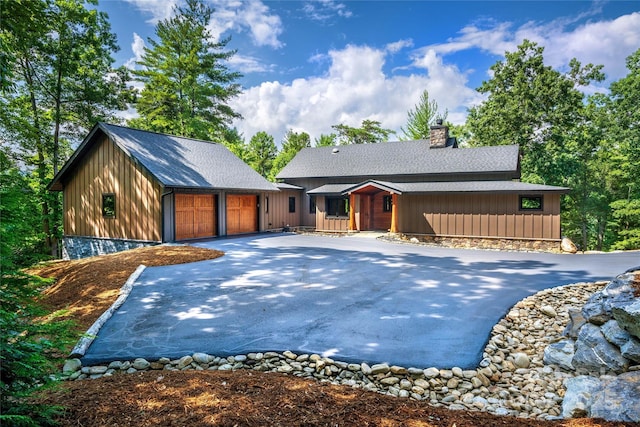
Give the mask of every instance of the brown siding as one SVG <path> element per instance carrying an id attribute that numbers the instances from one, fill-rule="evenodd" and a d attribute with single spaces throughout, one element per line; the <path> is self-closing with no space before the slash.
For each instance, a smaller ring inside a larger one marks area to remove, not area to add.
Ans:
<path id="1" fill-rule="evenodd" d="M 399 227 L 401 232 L 442 236 L 481 237 L 495 237 L 529 239 L 560 239 L 560 196 L 556 194 L 544 194 L 543 211 L 519 211 L 519 194 L 440 194 L 436 195 L 399 195 Z"/>
<path id="2" fill-rule="evenodd" d="M 161 241 L 161 210 L 160 201 L 162 188 L 147 172 L 133 162 L 114 144 L 109 141 L 107 137 L 103 137 L 87 154 L 64 187 L 64 227 L 66 235 L 101 237 L 156 241 Z M 114 193 L 116 198 L 116 214 L 114 218 L 106 218 L 102 216 L 102 193 Z"/>
<path id="3" fill-rule="evenodd" d="M 263 208 L 264 218 L 264 229 L 269 230 L 282 228 L 286 226 L 295 227 L 302 225 L 301 220 L 303 213 L 309 211 L 308 204 L 305 211 L 303 208 L 303 193 L 299 190 L 282 190 L 278 193 L 269 193 L 264 196 L 265 200 Z M 295 212 L 289 213 L 289 197 L 295 197 Z"/>
<path id="4" fill-rule="evenodd" d="M 349 217 L 327 217 L 325 213 L 325 196 L 318 196 L 316 199 L 316 231 L 348 231 L 349 223 Z"/>

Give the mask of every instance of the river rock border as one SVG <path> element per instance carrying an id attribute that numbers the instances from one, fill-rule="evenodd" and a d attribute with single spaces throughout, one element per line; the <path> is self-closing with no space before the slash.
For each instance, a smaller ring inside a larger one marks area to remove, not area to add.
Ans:
<path id="1" fill-rule="evenodd" d="M 466 370 L 456 367 L 449 369 L 430 367 L 426 369 L 391 366 L 387 364 L 347 363 L 316 354 L 296 354 L 290 351 L 253 353 L 224 357 L 197 353 L 173 360 L 161 357 L 156 360 L 115 361 L 103 366 L 82 366 L 80 359 L 69 359 L 64 365 L 62 379 L 79 380 L 149 370 L 217 370 L 228 371 L 247 369 L 264 372 L 278 372 L 319 381 L 360 388 L 394 396 L 424 401 L 454 410 L 473 410 L 527 418 L 556 419 L 561 417 L 564 392 L 563 381 L 578 374 L 553 366 L 545 366 L 543 362 L 545 348 L 550 344 L 563 339 L 563 331 L 569 320 L 568 310 L 582 307 L 591 295 L 604 287 L 607 282 L 572 284 L 542 291 L 519 302 L 493 328 L 481 362 L 476 369 Z M 628 370 L 640 370 L 640 366 L 633 366 Z"/>

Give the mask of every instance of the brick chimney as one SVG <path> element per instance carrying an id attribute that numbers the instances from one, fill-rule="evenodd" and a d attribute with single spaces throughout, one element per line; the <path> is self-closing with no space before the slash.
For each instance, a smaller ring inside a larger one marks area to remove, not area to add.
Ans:
<path id="1" fill-rule="evenodd" d="M 436 121 L 436 125 L 430 127 L 430 148 L 442 148 L 446 147 L 449 138 L 448 127 L 444 125 L 442 119 L 439 119 Z"/>

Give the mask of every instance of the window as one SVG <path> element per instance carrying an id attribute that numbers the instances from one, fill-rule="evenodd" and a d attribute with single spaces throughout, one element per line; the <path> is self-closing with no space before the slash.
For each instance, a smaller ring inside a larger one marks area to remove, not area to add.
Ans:
<path id="1" fill-rule="evenodd" d="M 391 212 L 392 210 L 392 196 L 390 195 L 386 195 L 384 196 L 383 197 L 383 212 Z"/>
<path id="2" fill-rule="evenodd" d="M 265 198 L 265 213 L 269 213 L 269 198 L 267 195 Z"/>
<path id="3" fill-rule="evenodd" d="M 102 193 L 102 213 L 103 217 L 108 218 L 115 218 L 116 214 L 116 205 L 115 194 L 111 193 Z"/>
<path id="4" fill-rule="evenodd" d="M 289 213 L 295 213 L 296 210 L 295 205 L 296 205 L 295 201 L 296 201 L 295 197 L 289 197 Z"/>
<path id="5" fill-rule="evenodd" d="M 309 199 L 309 208 L 310 206 L 309 213 L 311 214 L 315 214 L 316 212 L 316 200 L 315 196 L 310 196 Z"/>
<path id="6" fill-rule="evenodd" d="M 543 196 L 520 196 L 519 201 L 519 210 L 535 211 L 539 211 L 543 210 Z"/>
<path id="7" fill-rule="evenodd" d="M 326 217 L 349 217 L 349 197 L 326 197 Z"/>

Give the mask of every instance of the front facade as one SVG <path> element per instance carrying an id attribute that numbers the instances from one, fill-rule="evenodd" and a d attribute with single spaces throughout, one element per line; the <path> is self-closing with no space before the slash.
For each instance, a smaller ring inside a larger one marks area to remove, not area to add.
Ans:
<path id="1" fill-rule="evenodd" d="M 142 245 L 256 232 L 278 228 L 279 224 L 293 222 L 296 218 L 273 207 L 270 212 L 265 209 L 270 199 L 279 199 L 281 191 L 276 185 L 267 181 L 223 146 L 219 144 L 98 123 L 49 185 L 50 191 L 63 191 L 64 221 L 64 243 L 70 258 L 125 249 Z M 300 192 L 291 187 L 283 190 L 297 199 L 293 203 L 299 205 Z"/>
<path id="2" fill-rule="evenodd" d="M 560 221 L 560 197 L 568 188 L 529 184 L 520 182 L 519 150 L 517 146 L 501 146 L 470 148 L 458 148 L 455 139 L 449 137 L 445 126 L 434 126 L 430 140 L 379 143 L 381 144 L 312 148 L 302 150 L 278 176 L 279 180 L 304 188 L 305 192 L 302 223 L 319 231 L 340 232 L 373 230 L 424 236 L 433 238 L 494 239 L 559 242 L 561 238 Z"/>

